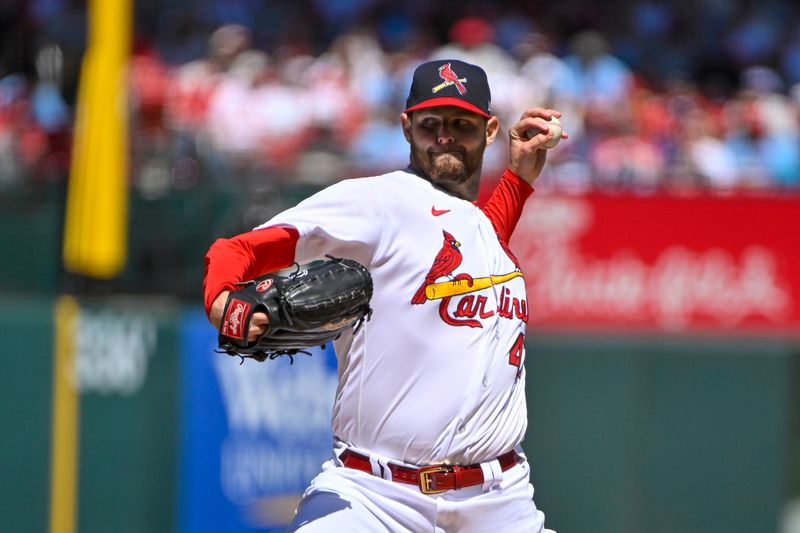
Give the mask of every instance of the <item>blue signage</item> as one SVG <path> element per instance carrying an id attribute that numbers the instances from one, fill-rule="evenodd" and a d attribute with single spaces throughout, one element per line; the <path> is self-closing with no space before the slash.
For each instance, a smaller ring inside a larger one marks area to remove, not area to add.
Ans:
<path id="1" fill-rule="evenodd" d="M 209 325 L 203 310 L 188 313 L 182 324 L 181 377 L 182 381 L 180 517 L 180 533 L 282 531 L 292 518 L 303 491 L 332 453 L 331 412 L 337 385 L 336 358 L 330 346 L 313 350 L 311 356 L 300 354 L 293 358 L 283 357 L 262 363 L 215 352 L 217 332 Z"/>

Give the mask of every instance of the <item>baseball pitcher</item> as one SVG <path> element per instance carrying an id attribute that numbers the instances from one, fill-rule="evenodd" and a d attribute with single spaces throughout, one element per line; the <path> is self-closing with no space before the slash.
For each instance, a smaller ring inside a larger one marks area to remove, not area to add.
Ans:
<path id="1" fill-rule="evenodd" d="M 286 324 L 298 323 L 284 307 L 244 299 L 241 284 L 278 270 L 323 259 L 352 261 L 353 269 L 336 264 L 336 272 L 350 272 L 358 287 L 337 291 L 337 296 L 312 309 L 328 309 L 347 299 L 352 307 L 339 316 L 357 316 L 355 327 L 333 328 L 340 377 L 332 415 L 333 454 L 307 489 L 289 530 L 305 532 L 488 532 L 544 532 L 544 515 L 534 504 L 529 465 L 520 447 L 527 428 L 525 389 L 525 330 L 529 312 L 523 269 L 507 244 L 546 158 L 545 145 L 555 137 L 548 120 L 559 112 L 540 108 L 527 110 L 509 130 L 510 164 L 486 206 L 477 205 L 483 154 L 499 133 L 499 121 L 491 112 L 489 87 L 484 69 L 459 60 L 422 63 L 415 71 L 405 110 L 400 115 L 402 131 L 410 146 L 409 167 L 378 176 L 343 180 L 325 189 L 247 233 L 214 242 L 207 253 L 204 292 L 206 310 L 229 354 L 238 346 L 252 348 L 269 335 L 271 324 L 281 324 L 283 348 L 287 348 Z M 337 275 L 324 273 L 295 291 L 308 296 L 328 284 L 337 285 Z M 357 265 L 363 266 L 370 278 L 367 290 Z M 271 288 L 273 281 L 260 281 L 249 286 Z M 289 301 L 297 297 L 277 295 L 273 301 Z M 308 274 L 297 266 L 297 280 Z"/>

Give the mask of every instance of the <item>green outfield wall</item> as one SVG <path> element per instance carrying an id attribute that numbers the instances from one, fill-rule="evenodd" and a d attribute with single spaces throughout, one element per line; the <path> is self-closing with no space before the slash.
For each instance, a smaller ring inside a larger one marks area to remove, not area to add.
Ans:
<path id="1" fill-rule="evenodd" d="M 172 302 L 159 299 L 110 299 L 80 302 L 80 321 L 76 341 L 79 348 L 71 375 L 76 380 L 80 409 L 72 421 L 77 427 L 78 439 L 75 517 L 75 532 L 176 532 L 177 476 L 177 410 L 178 384 L 176 322 L 181 310 Z M 53 436 L 53 408 L 54 300 L 45 298 L 21 299 L 1 298 L 0 325 L 3 367 L 7 370 L 0 388 L 0 425 L 3 429 L 0 450 L 0 532 L 44 532 L 49 530 L 51 455 Z"/>
<path id="2" fill-rule="evenodd" d="M 798 345 L 785 340 L 598 336 L 559 336 L 530 334 L 527 359 L 529 428 L 525 447 L 530 456 L 538 503 L 548 514 L 550 526 L 564 532 L 694 533 L 777 532 L 782 508 L 790 490 L 790 471 L 797 449 L 790 431 L 798 415 L 791 397 L 796 396 Z"/>

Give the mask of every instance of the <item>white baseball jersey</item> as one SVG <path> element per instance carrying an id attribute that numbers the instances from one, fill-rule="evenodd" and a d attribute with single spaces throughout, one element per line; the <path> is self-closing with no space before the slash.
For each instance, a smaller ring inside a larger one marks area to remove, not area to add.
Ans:
<path id="1" fill-rule="evenodd" d="M 492 459 L 518 446 L 526 432 L 527 418 L 525 395 L 524 337 L 528 311 L 523 275 L 486 213 L 474 204 L 451 195 L 409 171 L 398 171 L 380 176 L 342 181 L 316 194 L 265 223 L 252 233 L 290 230 L 294 243 L 294 257 L 271 258 L 275 267 L 294 261 L 303 263 L 329 255 L 352 258 L 367 266 L 374 278 L 373 315 L 355 334 L 348 332 L 335 342 L 340 378 L 333 411 L 333 436 L 357 448 L 409 464 L 472 464 Z M 212 286 L 211 298 L 220 291 Z"/>

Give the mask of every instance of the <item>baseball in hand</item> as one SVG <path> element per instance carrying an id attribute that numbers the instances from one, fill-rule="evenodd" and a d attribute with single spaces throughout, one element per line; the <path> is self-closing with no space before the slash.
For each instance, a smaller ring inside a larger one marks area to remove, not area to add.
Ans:
<path id="1" fill-rule="evenodd" d="M 549 127 L 553 134 L 553 138 L 547 142 L 544 146 L 549 149 L 554 147 L 560 142 L 562 135 L 562 128 L 560 120 L 556 116 L 552 116 L 549 121 Z M 539 133 L 538 131 L 532 129 L 527 131 L 527 136 L 529 139 Z"/>
<path id="2" fill-rule="evenodd" d="M 549 127 L 553 134 L 553 138 L 545 144 L 545 147 L 549 149 L 554 147 L 560 142 L 562 135 L 562 128 L 560 120 L 556 116 L 552 116 L 549 122 Z"/>

